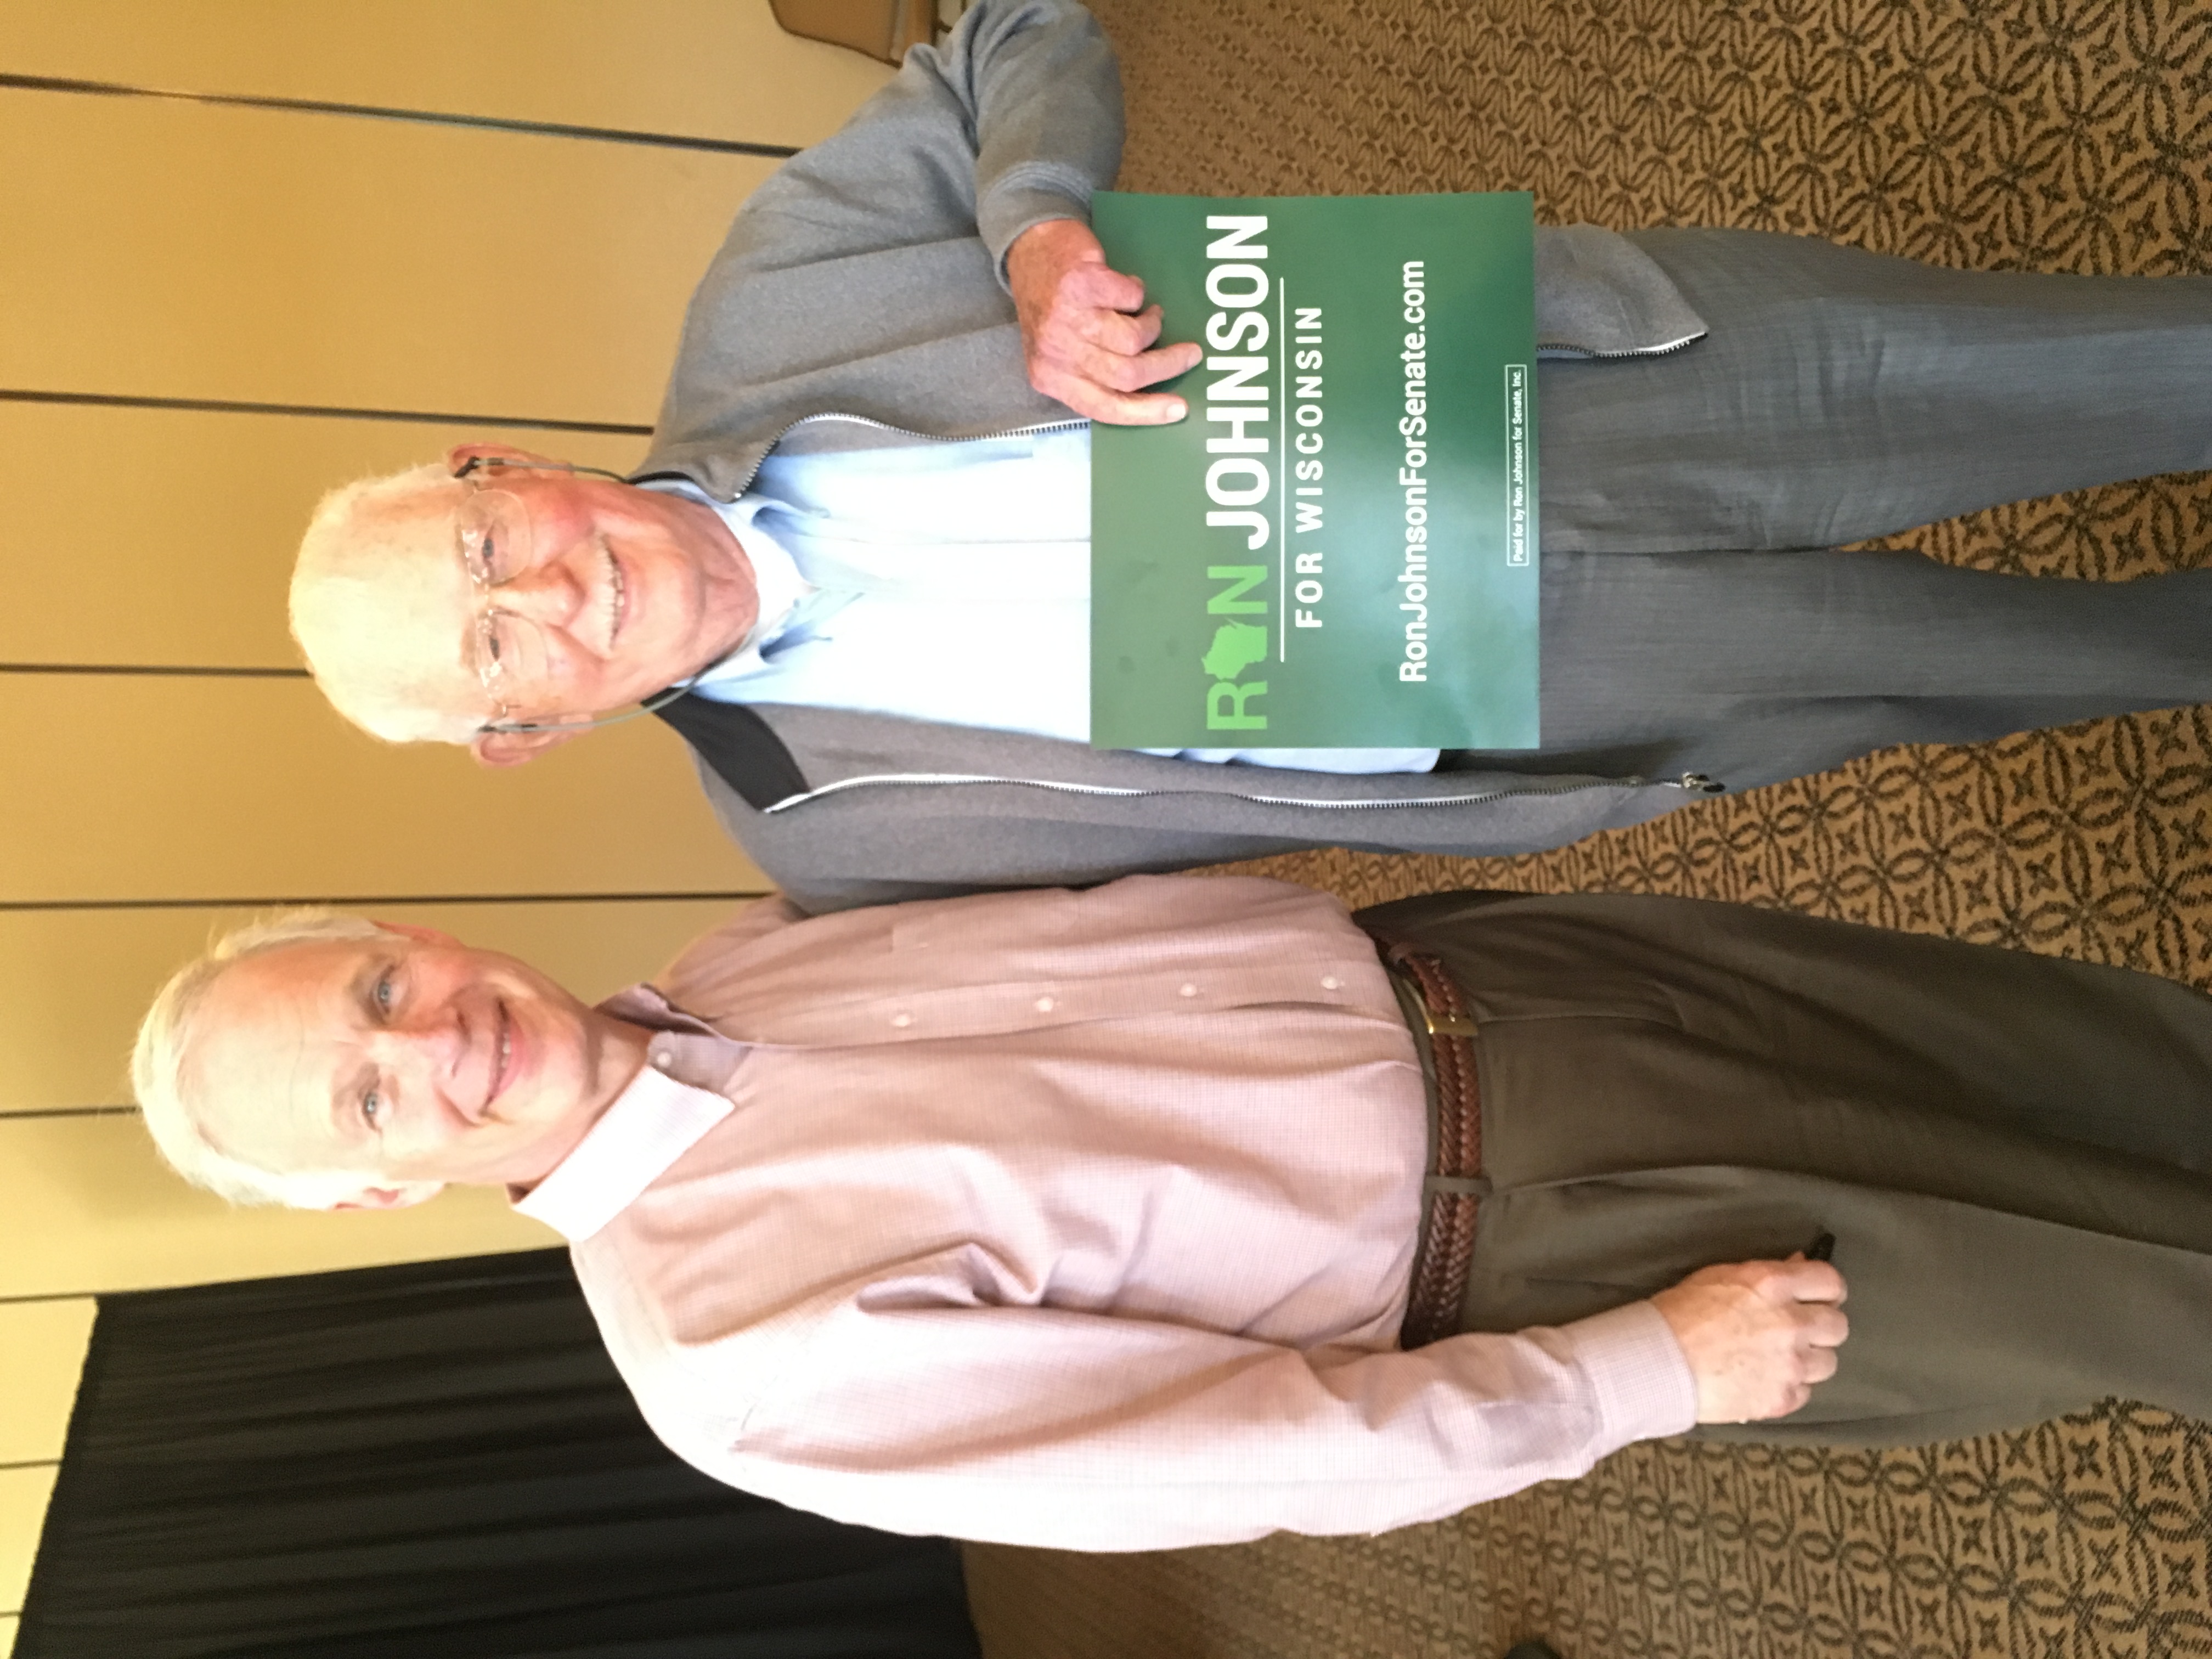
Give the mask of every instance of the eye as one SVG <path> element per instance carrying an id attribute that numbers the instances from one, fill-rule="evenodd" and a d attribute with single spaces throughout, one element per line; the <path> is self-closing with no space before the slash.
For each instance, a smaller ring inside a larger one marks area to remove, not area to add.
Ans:
<path id="1" fill-rule="evenodd" d="M 491 612 L 484 645 L 491 668 L 499 676 L 505 695 L 526 696 L 544 685 L 553 649 L 546 630 L 526 618 L 503 612 Z"/>
<path id="2" fill-rule="evenodd" d="M 462 562 L 472 580 L 479 583 L 494 583 L 496 532 L 489 524 L 472 520 L 472 516 L 465 508 L 459 538 Z"/>
<path id="3" fill-rule="evenodd" d="M 386 969 L 376 980 L 371 994 L 380 1014 L 388 1016 L 392 1012 L 396 994 L 392 971 Z"/>
<path id="4" fill-rule="evenodd" d="M 373 1089 L 364 1093 L 361 1103 L 361 1113 L 365 1122 L 371 1131 L 380 1131 L 386 1104 L 380 1091 Z"/>

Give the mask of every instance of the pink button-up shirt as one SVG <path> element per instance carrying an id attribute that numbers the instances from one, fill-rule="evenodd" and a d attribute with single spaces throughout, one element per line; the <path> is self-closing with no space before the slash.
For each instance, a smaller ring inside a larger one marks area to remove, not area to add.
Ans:
<path id="1" fill-rule="evenodd" d="M 1417 1230 L 1427 1128 L 1417 1056 L 1372 945 L 1333 897 L 1267 880 L 1134 877 L 1090 892 L 1036 891 L 913 903 L 808 919 L 766 901 L 694 945 L 662 981 L 612 1000 L 609 1011 L 657 1028 L 648 1068 L 520 1207 L 562 1230 L 611 1352 L 654 1431 L 685 1460 L 726 1483 L 841 1519 L 896 1530 L 1093 1551 L 1249 1540 L 1278 1528 L 1318 1534 L 1372 1531 L 1441 1516 L 1547 1478 L 1574 1476 L 1624 1443 L 1690 1426 L 1694 1387 L 1679 1346 L 1648 1302 L 1555 1329 L 1455 1336 L 1409 1353 L 1396 1350 Z"/>

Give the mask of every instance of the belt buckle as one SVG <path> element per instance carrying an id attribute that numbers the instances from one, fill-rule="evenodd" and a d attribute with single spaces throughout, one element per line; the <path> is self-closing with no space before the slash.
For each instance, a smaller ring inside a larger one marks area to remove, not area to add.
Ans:
<path id="1" fill-rule="evenodd" d="M 1458 1038 L 1474 1038 L 1479 1034 L 1476 1022 L 1463 1016 L 1451 1013 L 1440 1013 L 1429 1006 L 1425 1000 L 1420 1004 L 1425 1030 L 1430 1036 Z"/>

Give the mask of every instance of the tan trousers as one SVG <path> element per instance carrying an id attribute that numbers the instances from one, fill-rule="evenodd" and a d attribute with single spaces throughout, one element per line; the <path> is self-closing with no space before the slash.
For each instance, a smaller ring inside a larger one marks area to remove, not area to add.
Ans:
<path id="1" fill-rule="evenodd" d="M 1783 1256 L 1832 1232 L 1853 1326 L 1837 1375 L 1790 1419 L 1701 1433 L 1730 1439 L 1854 1445 L 1911 1443 L 2022 1425 L 2113 1394 L 2212 1418 L 2212 1000 L 2162 978 L 1706 901 L 1626 896 L 1469 893 L 1413 899 L 1361 913 L 1370 930 L 1440 956 L 1461 981 L 1477 1022 L 1486 1177 L 1462 1328 L 1499 1331 L 1570 1320 L 1650 1293 L 1708 1263 Z"/>

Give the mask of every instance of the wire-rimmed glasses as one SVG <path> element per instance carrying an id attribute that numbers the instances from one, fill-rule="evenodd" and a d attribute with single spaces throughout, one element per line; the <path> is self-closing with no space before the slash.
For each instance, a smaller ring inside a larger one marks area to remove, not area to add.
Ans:
<path id="1" fill-rule="evenodd" d="M 471 456 L 453 475 L 466 489 L 456 517 L 456 551 L 477 596 L 468 649 L 471 666 L 495 713 L 480 729 L 487 732 L 520 733 L 602 726 L 630 719 L 663 706 L 688 689 L 688 680 L 635 709 L 584 720 L 544 721 L 516 719 L 513 708 L 533 673 L 541 674 L 550 653 L 538 624 L 499 607 L 497 589 L 533 568 L 538 560 L 531 517 L 520 496 L 499 487 L 494 472 L 508 470 L 590 475 L 626 483 L 621 474 L 578 464 Z"/>

